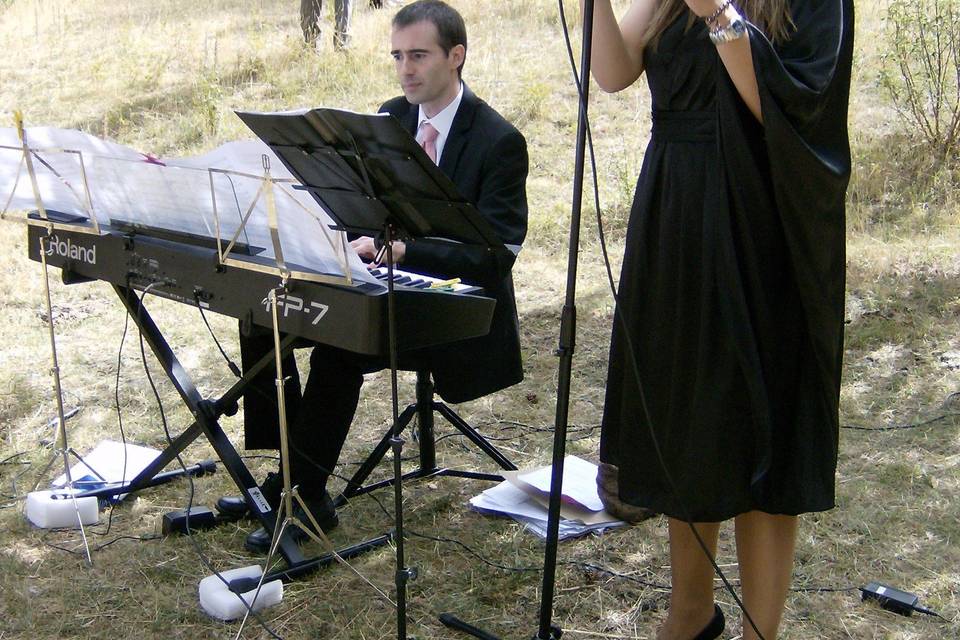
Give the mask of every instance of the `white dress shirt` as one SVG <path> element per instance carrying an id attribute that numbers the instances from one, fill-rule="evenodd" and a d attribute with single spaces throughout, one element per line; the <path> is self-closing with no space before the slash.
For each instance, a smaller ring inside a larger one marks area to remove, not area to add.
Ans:
<path id="1" fill-rule="evenodd" d="M 461 81 L 458 93 L 454 99 L 442 110 L 432 118 L 427 118 L 421 104 L 419 108 L 418 125 L 416 138 L 417 142 L 422 144 L 422 135 L 421 131 L 423 123 L 428 122 L 439 132 L 435 143 L 436 151 L 436 161 L 438 165 L 454 119 L 462 99 L 463 93 L 463 85 Z"/>

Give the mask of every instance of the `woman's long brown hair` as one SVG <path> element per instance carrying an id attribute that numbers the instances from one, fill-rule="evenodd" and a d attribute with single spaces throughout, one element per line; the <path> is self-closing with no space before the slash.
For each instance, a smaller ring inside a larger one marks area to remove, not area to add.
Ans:
<path id="1" fill-rule="evenodd" d="M 786 40 L 793 25 L 789 12 L 786 0 L 740 0 L 735 5 L 743 16 L 763 31 L 771 41 L 778 43 Z M 664 30 L 675 20 L 688 9 L 684 0 L 660 0 L 643 39 L 643 46 L 655 46 Z M 689 11 L 687 29 L 698 19 L 693 13 Z"/>

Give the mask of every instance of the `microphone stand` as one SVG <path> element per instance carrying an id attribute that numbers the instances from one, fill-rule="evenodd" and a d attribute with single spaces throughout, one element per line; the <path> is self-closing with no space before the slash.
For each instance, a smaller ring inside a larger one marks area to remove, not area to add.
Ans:
<path id="1" fill-rule="evenodd" d="M 576 326 L 576 312 L 575 299 L 585 154 L 590 66 L 594 10 L 594 0 L 583 0 L 583 37 L 580 82 L 581 87 L 576 145 L 575 167 L 568 251 L 568 264 L 565 303 L 562 311 L 558 351 L 559 361 L 558 384 L 550 495 L 539 626 L 534 640 L 558 640 L 562 633 L 559 627 L 551 624 L 559 531 L 559 525 L 572 363 L 575 348 Z"/>
<path id="2" fill-rule="evenodd" d="M 555 584 L 556 562 L 559 534 L 560 509 L 573 353 L 575 349 L 576 321 L 575 295 L 582 202 L 582 189 L 585 158 L 589 79 L 594 9 L 594 0 L 583 0 L 583 44 L 581 66 L 581 87 L 576 148 L 571 219 L 568 246 L 568 262 L 565 303 L 562 311 L 558 353 L 559 368 L 550 496 L 538 633 L 532 640 L 559 640 L 563 631 L 551 622 Z M 450 614 L 443 614 L 440 619 L 445 625 L 483 640 L 498 640 L 495 636 L 463 622 Z"/>

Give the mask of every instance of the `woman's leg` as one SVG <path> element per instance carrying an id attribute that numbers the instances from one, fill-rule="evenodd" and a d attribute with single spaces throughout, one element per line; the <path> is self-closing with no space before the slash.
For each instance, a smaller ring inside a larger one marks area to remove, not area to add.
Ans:
<path id="1" fill-rule="evenodd" d="M 744 605 L 765 640 L 772 640 L 776 638 L 784 607 L 787 592 L 791 583 L 798 521 L 797 516 L 773 515 L 757 511 L 738 515 L 735 520 L 737 551 Z M 755 640 L 759 639 L 748 620 L 744 616 L 743 627 L 743 640 Z"/>
<path id="2" fill-rule="evenodd" d="M 707 626 L 714 614 L 713 567 L 686 521 L 669 518 L 669 531 L 672 587 L 669 613 L 666 621 L 657 634 L 657 640 L 689 640 Z M 720 523 L 699 523 L 694 525 L 699 533 L 711 555 L 715 558 Z"/>

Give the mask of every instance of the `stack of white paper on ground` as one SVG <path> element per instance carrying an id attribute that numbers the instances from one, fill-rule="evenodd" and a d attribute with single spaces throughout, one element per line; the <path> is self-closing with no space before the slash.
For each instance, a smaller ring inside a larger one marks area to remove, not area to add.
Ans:
<path id="1" fill-rule="evenodd" d="M 152 448 L 126 443 L 104 440 L 69 469 L 74 486 L 79 490 L 94 490 L 109 485 L 133 481 L 161 452 Z M 62 474 L 52 482 L 52 487 L 59 488 L 67 484 L 66 474 Z M 126 495 L 114 498 L 117 502 Z"/>
<path id="2" fill-rule="evenodd" d="M 507 515 L 524 524 L 527 529 L 545 539 L 547 531 L 548 509 L 552 470 L 552 465 L 529 471 L 504 471 L 503 476 L 508 479 L 498 485 L 483 492 L 470 500 L 471 507 L 478 512 L 497 515 Z M 561 540 L 607 529 L 625 524 L 604 511 L 596 486 L 597 466 L 574 456 L 567 456 L 564 461 L 559 534 Z"/>

